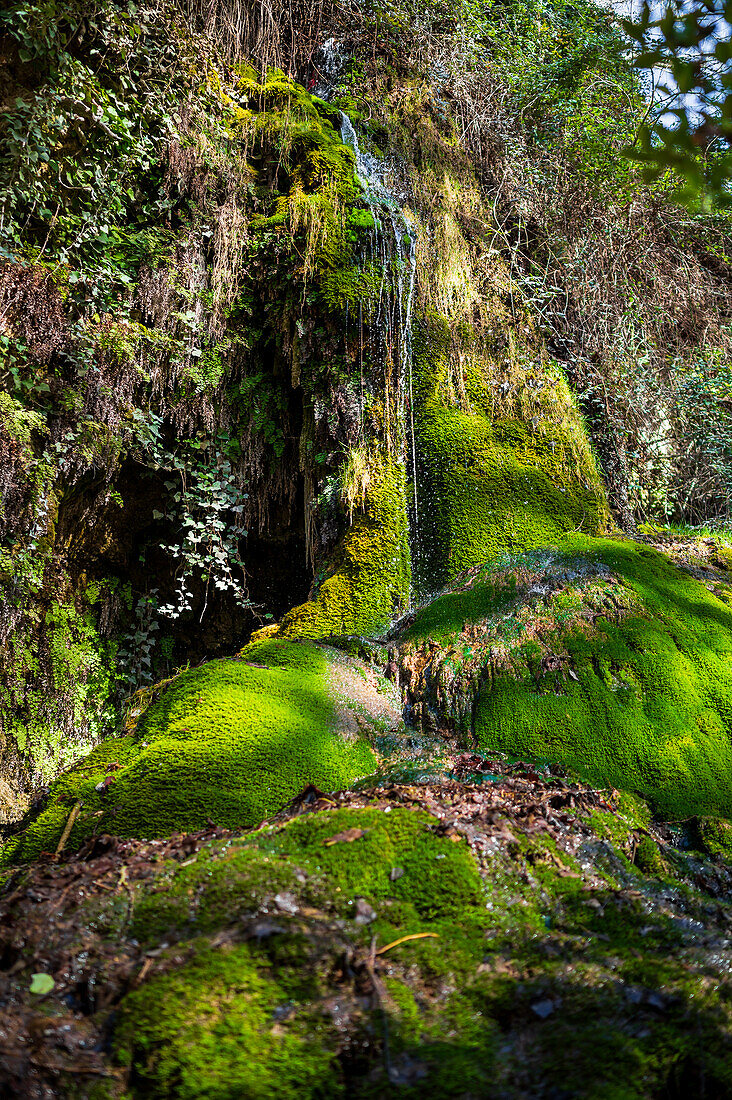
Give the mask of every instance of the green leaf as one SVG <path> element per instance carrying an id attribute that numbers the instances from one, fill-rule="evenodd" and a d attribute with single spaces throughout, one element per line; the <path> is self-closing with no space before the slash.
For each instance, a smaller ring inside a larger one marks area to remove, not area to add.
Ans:
<path id="1" fill-rule="evenodd" d="M 31 976 L 30 993 L 42 996 L 48 994 L 55 988 L 55 981 L 49 974 L 43 973 L 36 973 Z"/>

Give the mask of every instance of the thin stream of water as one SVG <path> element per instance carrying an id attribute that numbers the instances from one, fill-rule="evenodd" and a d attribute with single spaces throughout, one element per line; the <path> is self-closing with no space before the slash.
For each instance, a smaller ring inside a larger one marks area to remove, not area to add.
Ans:
<path id="1" fill-rule="evenodd" d="M 348 115 L 341 111 L 341 135 L 343 142 L 353 150 L 356 167 L 356 178 L 363 188 L 364 198 L 373 222 L 369 244 L 370 259 L 377 259 L 381 272 L 375 327 L 380 332 L 384 346 L 391 355 L 396 342 L 399 374 L 398 411 L 403 425 L 406 419 L 406 404 L 409 404 L 409 424 L 405 426 L 410 434 L 413 490 L 411 528 L 413 553 L 417 553 L 419 538 L 417 472 L 413 401 L 412 317 L 416 276 L 416 233 L 405 217 L 400 204 L 384 181 L 384 163 L 362 149 L 354 127 Z"/>

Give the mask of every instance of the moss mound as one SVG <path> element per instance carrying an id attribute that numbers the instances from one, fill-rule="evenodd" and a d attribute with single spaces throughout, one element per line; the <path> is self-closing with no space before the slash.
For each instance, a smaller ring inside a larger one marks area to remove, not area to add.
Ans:
<path id="1" fill-rule="evenodd" d="M 348 809 L 301 818 L 275 834 L 266 834 L 203 858 L 144 893 L 137 903 L 134 935 L 149 945 L 163 937 L 209 933 L 252 911 L 252 899 L 274 894 L 294 918 L 263 930 L 258 943 L 235 943 L 213 950 L 205 939 L 196 941 L 192 960 L 152 982 L 123 1000 L 114 1042 L 115 1060 L 131 1070 L 138 1083 L 137 1095 L 155 1097 L 322 1097 L 348 1094 L 338 1060 L 337 1016 L 328 1011 L 331 977 L 316 957 L 326 945 L 313 934 L 303 935 L 298 914 L 339 919 L 386 944 L 400 935 L 431 933 L 424 940 L 411 943 L 410 958 L 441 970 L 454 967 L 466 975 L 482 938 L 483 889 L 475 860 L 464 842 L 456 844 L 434 834 L 435 819 L 424 813 L 398 809 L 388 814 L 376 809 Z M 324 923 L 320 934 L 331 938 L 326 950 L 338 949 L 338 936 Z M 358 901 L 373 907 L 368 924 L 358 919 Z M 349 829 L 361 834 L 354 840 L 335 840 Z"/>
<path id="2" fill-rule="evenodd" d="M 648 1100 L 660 1095 L 696 1094 L 702 1080 L 715 1096 L 729 1095 L 727 956 L 715 947 L 728 919 L 727 906 L 695 891 L 674 890 L 661 868 L 636 868 L 627 859 L 638 824 L 632 812 L 599 810 L 589 817 L 571 815 L 557 840 L 514 816 L 502 824 L 480 810 L 485 788 L 453 791 L 438 787 L 422 793 L 437 815 L 380 800 L 319 810 L 245 836 L 177 837 L 162 842 L 109 844 L 87 858 L 22 871 L 2 908 L 2 943 L 10 957 L 23 944 L 22 964 L 0 972 L 0 993 L 10 1006 L 6 1025 L 21 1037 L 36 1029 L 41 1005 L 44 1029 L 30 1052 L 20 1042 L 17 1070 L 35 1083 L 53 1076 L 54 1096 L 92 1099 L 101 1077 L 107 1099 L 225 1100 L 236 1097 L 436 1097 L 440 1098 L 545 1096 L 561 1079 L 568 1097 L 601 1096 Z M 675 875 L 699 878 L 700 864 L 667 850 Z M 42 1002 L 30 990 L 33 972 L 52 975 L 55 985 Z M 85 998 L 87 975 L 104 973 L 103 993 Z M 472 847 L 444 822 L 445 814 L 470 836 Z M 413 787 L 389 793 L 418 803 Z"/>
<path id="3" fill-rule="evenodd" d="M 420 426 L 420 439 L 424 455 L 423 496 L 436 506 L 425 514 L 432 530 L 422 532 L 441 553 L 445 574 L 451 577 L 475 562 L 485 562 L 507 551 L 544 546 L 561 538 L 566 532 L 583 524 L 598 532 L 604 518 L 604 501 L 593 476 L 592 482 L 579 479 L 572 467 L 565 436 L 557 430 L 540 439 L 520 420 L 493 424 L 483 415 L 466 413 L 435 405 L 424 413 Z"/>
<path id="4" fill-rule="evenodd" d="M 665 555 L 631 542 L 573 536 L 555 551 L 539 553 L 473 573 L 422 610 L 408 635 L 414 648 L 428 637 L 441 639 L 442 672 L 432 678 L 443 684 L 443 696 L 432 699 L 436 708 L 468 716 L 481 747 L 562 762 L 593 783 L 639 792 L 668 818 L 685 818 L 695 813 L 732 815 L 732 609 L 700 582 L 671 563 Z"/>
<path id="5" fill-rule="evenodd" d="M 462 400 L 450 391 L 449 379 L 455 368 L 450 359 L 453 337 L 437 315 L 426 322 L 418 347 L 418 385 L 417 432 L 420 512 L 419 571 L 421 588 L 430 590 L 472 565 L 488 562 L 505 553 L 546 547 L 576 529 L 599 535 L 608 520 L 605 492 L 589 446 L 586 430 L 563 375 L 534 348 L 512 353 L 511 373 L 502 384 L 496 363 L 489 358 L 463 368 Z M 509 399 L 513 392 L 532 397 L 528 407 Z"/>
<path id="6" fill-rule="evenodd" d="M 309 993 L 305 979 L 297 982 L 290 973 L 283 980 L 267 972 L 267 961 L 261 951 L 245 943 L 221 950 L 201 950 L 188 965 L 155 981 L 126 1000 L 115 1049 L 118 1062 L 133 1066 L 140 1083 L 136 1095 L 150 1097 L 221 1098 L 235 1096 L 258 1098 L 314 1098 L 341 1094 L 334 1071 L 334 1058 L 319 1034 L 315 1014 L 302 1010 Z M 273 1015 L 284 1004 L 298 1004 L 297 1025 L 275 1031 L 272 1026 Z"/>
<path id="7" fill-rule="evenodd" d="M 325 790 L 335 790 L 374 770 L 375 756 L 356 723 L 345 723 L 330 681 L 330 663 L 324 651 L 312 645 L 266 640 L 246 647 L 237 659 L 213 661 L 178 677 L 141 719 L 134 734 L 106 741 L 53 784 L 46 808 L 25 831 L 7 845 L 1 857 L 5 864 L 33 859 L 42 851 L 54 850 L 75 803 L 83 803 L 67 843 L 73 848 L 93 833 L 108 832 L 127 837 L 155 837 L 204 827 L 208 821 L 230 827 L 253 825 L 281 807 L 310 782 Z"/>

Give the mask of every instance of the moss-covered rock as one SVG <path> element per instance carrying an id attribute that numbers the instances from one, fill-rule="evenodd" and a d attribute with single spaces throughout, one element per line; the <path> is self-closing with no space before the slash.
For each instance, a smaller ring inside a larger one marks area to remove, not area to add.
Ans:
<path id="1" fill-rule="evenodd" d="M 692 831 L 692 840 L 704 851 L 714 857 L 723 859 L 728 862 L 732 861 L 732 823 L 715 817 L 703 817 L 694 820 Z"/>
<path id="2" fill-rule="evenodd" d="M 474 732 L 481 747 L 565 763 L 591 782 L 641 793 L 659 813 L 681 819 L 697 813 L 732 815 L 732 613 L 728 605 L 657 551 L 628 541 L 592 540 L 573 535 L 555 551 L 539 552 L 470 572 L 446 592 L 421 610 L 407 632 L 402 658 L 402 679 L 422 719 L 430 709 L 436 721 L 441 715 Z"/>
<path id="3" fill-rule="evenodd" d="M 282 621 L 279 634 L 284 637 L 321 638 L 329 636 L 378 632 L 408 605 L 411 579 L 404 469 L 393 462 L 379 463 L 378 472 L 365 497 L 363 514 L 357 515 L 337 554 L 330 574 L 321 583 L 313 599 L 289 612 Z"/>
<path id="4" fill-rule="evenodd" d="M 254 824 L 276 811 L 309 784 L 334 791 L 373 771 L 376 763 L 368 736 L 400 721 L 398 702 L 387 694 L 393 688 L 387 681 L 369 682 L 369 672 L 363 667 L 360 678 L 350 663 L 313 645 L 279 641 L 263 641 L 249 646 L 235 659 L 213 661 L 174 679 L 139 721 L 133 732 L 106 741 L 53 784 L 44 810 L 3 852 L 4 863 L 28 860 L 55 848 L 75 803 L 82 803 L 67 842 L 73 848 L 93 833 L 112 832 L 122 836 L 154 837 L 203 827 L 208 820 L 231 827 Z M 358 679 L 366 683 L 359 693 Z"/>
<path id="5" fill-rule="evenodd" d="M 537 776 L 511 783 L 505 820 L 485 811 L 502 790 L 426 788 L 421 795 L 408 787 L 369 800 L 349 795 L 340 809 L 322 808 L 245 835 L 176 837 L 164 842 L 115 844 L 107 837 L 86 858 L 16 873 L 11 896 L 1 900 L 3 957 L 24 956 L 0 976 L 5 1025 L 19 1038 L 17 1059 L 0 1069 L 0 1080 L 45 1083 L 52 1073 L 55 1096 L 91 1099 L 101 1077 L 110 1099 L 220 1100 L 232 1096 L 380 1097 L 507 1098 L 547 1095 L 560 1079 L 568 1096 L 651 1100 L 681 1081 L 694 1093 L 700 1081 L 717 1096 L 728 1096 L 729 982 L 718 940 L 728 918 L 726 903 L 632 866 L 625 854 L 637 823 L 635 813 L 601 808 L 590 816 L 568 814 L 557 838 L 522 819 L 516 797 L 530 805 L 569 793 L 555 780 L 545 793 Z M 682 853 L 672 852 L 675 874 L 713 883 L 700 864 L 685 869 Z M 30 992 L 33 973 L 53 979 L 47 994 Z M 45 1026 L 30 1051 L 24 1048 L 41 1014 Z M 577 799 L 598 799 L 574 787 Z"/>
<path id="6" fill-rule="evenodd" d="M 562 374 L 549 364 L 539 348 L 527 349 L 523 356 L 509 349 L 510 364 L 499 370 L 490 357 L 465 364 L 458 334 L 448 330 L 444 320 L 434 315 L 427 319 L 420 337 L 417 370 L 420 397 L 416 427 L 418 447 L 420 518 L 419 557 L 422 588 L 428 591 L 467 568 L 488 562 L 505 553 L 549 546 L 573 529 L 598 535 L 609 518 L 605 496 L 583 423 Z M 461 378 L 462 401 L 451 391 L 449 381 L 457 370 Z"/>

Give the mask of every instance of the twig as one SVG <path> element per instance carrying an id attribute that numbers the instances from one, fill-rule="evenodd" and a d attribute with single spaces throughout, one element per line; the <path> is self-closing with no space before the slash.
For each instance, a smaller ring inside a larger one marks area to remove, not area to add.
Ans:
<path id="1" fill-rule="evenodd" d="M 77 801 L 70 813 L 53 857 L 54 861 L 58 860 L 68 840 L 69 836 L 83 804 L 81 801 Z"/>
<path id="2" fill-rule="evenodd" d="M 415 940 L 427 938 L 439 938 L 439 934 L 435 933 L 426 932 L 420 933 L 405 935 L 374 952 L 376 956 L 380 956 L 393 948 L 405 942 Z"/>

